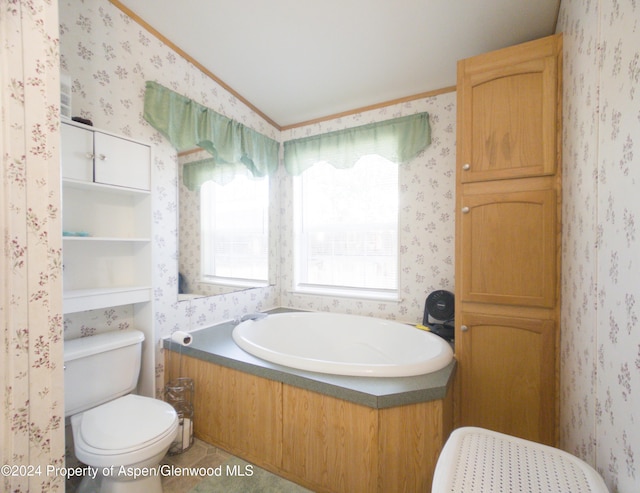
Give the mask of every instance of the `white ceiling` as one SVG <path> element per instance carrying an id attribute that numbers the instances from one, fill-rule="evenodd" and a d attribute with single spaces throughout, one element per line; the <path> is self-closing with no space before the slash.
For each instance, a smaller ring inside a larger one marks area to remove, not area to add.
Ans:
<path id="1" fill-rule="evenodd" d="M 554 33 L 560 0 L 159 0 L 119 0 L 122 4 L 202 65 L 280 127 L 456 85 L 456 60 L 541 37 Z"/>

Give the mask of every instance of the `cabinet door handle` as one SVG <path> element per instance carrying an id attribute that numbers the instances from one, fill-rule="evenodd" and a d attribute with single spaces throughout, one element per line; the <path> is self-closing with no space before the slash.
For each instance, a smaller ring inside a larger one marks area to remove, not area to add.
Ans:
<path id="1" fill-rule="evenodd" d="M 465 332 L 469 330 L 469 327 L 465 325 L 461 325 L 460 330 L 463 332 Z"/>
<path id="2" fill-rule="evenodd" d="M 466 163 L 462 166 L 462 170 L 467 171 L 471 168 L 470 164 Z"/>
<path id="3" fill-rule="evenodd" d="M 85 155 L 86 158 L 89 159 L 93 160 L 95 156 L 93 153 L 89 153 L 88 151 Z"/>
<path id="4" fill-rule="evenodd" d="M 108 160 L 107 159 L 106 155 L 102 154 L 99 154 L 98 156 L 100 160 L 104 161 Z"/>
<path id="5" fill-rule="evenodd" d="M 462 207 L 461 212 L 465 214 L 469 213 L 470 210 L 469 207 L 465 206 L 466 207 Z"/>

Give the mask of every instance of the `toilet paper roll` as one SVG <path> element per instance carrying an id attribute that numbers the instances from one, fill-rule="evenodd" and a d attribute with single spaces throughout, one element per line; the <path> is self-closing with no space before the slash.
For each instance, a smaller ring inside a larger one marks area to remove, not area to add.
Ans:
<path id="1" fill-rule="evenodd" d="M 189 448 L 191 439 L 192 429 L 192 424 L 191 419 L 185 417 L 183 421 L 182 432 L 182 449 L 185 450 Z"/>
<path id="2" fill-rule="evenodd" d="M 172 334 L 171 339 L 174 342 L 179 344 L 183 346 L 189 346 L 192 342 L 192 337 L 189 333 L 182 331 L 177 331 Z"/>

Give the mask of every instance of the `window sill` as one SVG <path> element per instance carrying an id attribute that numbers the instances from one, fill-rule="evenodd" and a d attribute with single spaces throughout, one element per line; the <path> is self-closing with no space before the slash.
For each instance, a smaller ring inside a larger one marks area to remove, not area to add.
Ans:
<path id="1" fill-rule="evenodd" d="M 255 280 L 244 280 L 228 278 L 211 278 L 207 279 L 202 279 L 199 281 L 203 284 L 225 287 L 236 288 L 241 289 L 256 288 L 267 287 L 271 284 L 267 281 Z"/>
<path id="2" fill-rule="evenodd" d="M 361 300 L 399 303 L 402 301 L 397 291 L 391 290 L 386 291 L 382 290 L 374 290 L 351 288 L 343 288 L 319 286 L 299 285 L 288 293 L 295 295 L 307 295 L 356 299 Z"/>

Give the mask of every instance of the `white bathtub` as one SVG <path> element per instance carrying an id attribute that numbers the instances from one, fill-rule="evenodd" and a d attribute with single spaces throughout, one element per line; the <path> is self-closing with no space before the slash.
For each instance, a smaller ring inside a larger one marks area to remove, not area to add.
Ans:
<path id="1" fill-rule="evenodd" d="M 442 369 L 452 361 L 453 353 L 449 344 L 443 339 L 435 335 L 401 323 L 369 317 L 328 313 L 302 312 L 271 314 L 259 320 L 246 320 L 233 329 L 233 338 L 238 346 L 253 355 L 271 362 L 294 368 L 330 374 L 377 377 L 396 377 L 422 375 Z"/>

